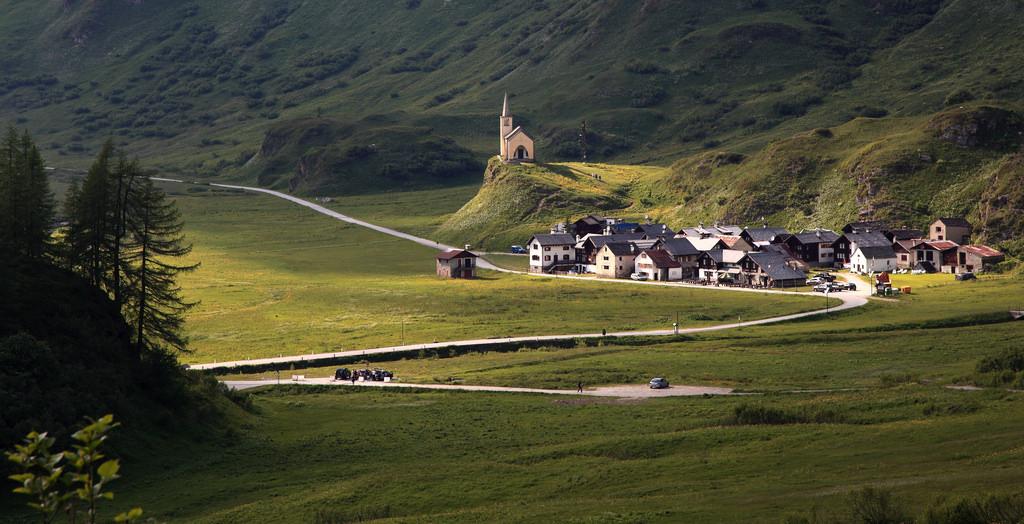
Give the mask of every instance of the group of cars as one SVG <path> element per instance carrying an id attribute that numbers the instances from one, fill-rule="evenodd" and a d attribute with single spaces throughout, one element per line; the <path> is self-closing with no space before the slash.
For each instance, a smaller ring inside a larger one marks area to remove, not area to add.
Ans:
<path id="1" fill-rule="evenodd" d="M 815 292 L 828 293 L 840 291 L 852 291 L 857 289 L 856 284 L 852 282 L 837 281 L 835 276 L 827 272 L 825 273 L 820 273 L 807 280 L 807 284 L 813 286 L 812 289 Z"/>
<path id="2" fill-rule="evenodd" d="M 338 368 L 335 373 L 334 380 L 339 381 L 348 381 L 350 380 L 354 382 L 360 380 L 367 381 L 386 382 L 391 381 L 394 377 L 393 372 L 381 369 L 372 369 L 350 370 L 347 368 Z"/>

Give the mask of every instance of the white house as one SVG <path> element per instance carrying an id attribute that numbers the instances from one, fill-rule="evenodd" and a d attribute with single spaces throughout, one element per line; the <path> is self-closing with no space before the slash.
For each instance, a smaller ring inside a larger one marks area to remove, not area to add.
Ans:
<path id="1" fill-rule="evenodd" d="M 529 271 L 533 273 L 542 273 L 564 268 L 568 269 L 576 264 L 575 236 L 568 234 L 539 234 L 533 236 L 528 243 L 530 263 Z"/>
<path id="2" fill-rule="evenodd" d="M 857 273 L 869 273 L 890 272 L 897 269 L 897 256 L 892 246 L 858 246 L 851 256 L 850 261 L 850 270 Z"/>
<path id="3" fill-rule="evenodd" d="M 649 249 L 641 252 L 635 259 L 635 272 L 641 274 L 645 274 L 648 280 L 661 281 L 677 281 L 682 280 L 682 265 L 673 257 L 663 249 Z"/>

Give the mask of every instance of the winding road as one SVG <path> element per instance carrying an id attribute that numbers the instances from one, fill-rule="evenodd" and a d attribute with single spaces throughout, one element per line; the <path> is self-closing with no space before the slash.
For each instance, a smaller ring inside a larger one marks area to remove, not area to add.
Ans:
<path id="1" fill-rule="evenodd" d="M 229 369 L 241 366 L 302 363 L 309 365 L 319 361 L 327 362 L 337 358 L 395 353 L 416 352 L 421 350 L 459 346 L 482 346 L 523 342 L 553 341 L 605 337 L 666 336 L 717 331 L 782 322 L 851 309 L 865 305 L 870 295 L 870 288 L 867 283 L 855 276 L 850 276 L 858 285 L 857 291 L 836 293 L 835 297 L 843 302 L 837 306 L 818 310 L 748 321 L 694 328 L 598 333 L 588 333 L 502 338 L 475 339 L 404 345 L 338 352 L 297 355 L 191 365 L 189 369 L 204 370 Z M 448 250 L 454 247 L 348 216 L 295 196 L 269 189 L 237 185 L 209 183 L 214 187 L 260 193 L 283 199 L 332 218 L 435 249 Z M 703 286 L 668 282 L 638 282 L 624 279 L 606 280 L 575 276 L 525 273 L 501 268 L 481 259 L 478 267 L 502 272 L 523 274 L 541 278 L 557 278 L 587 280 L 611 284 L 698 288 L 727 292 L 741 292 L 767 294 L 794 294 L 785 291 Z M 497 388 L 484 386 L 428 385 L 389 383 L 388 387 L 403 387 L 481 391 L 510 391 L 558 394 L 578 394 L 574 391 L 554 390 L 534 390 L 530 388 Z M 677 386 L 658 396 L 671 396 L 670 390 L 678 394 L 727 394 L 732 391 L 725 388 L 709 388 Z M 598 396 L 624 396 L 622 388 L 632 388 L 632 385 L 589 390 L 583 394 Z M 231 387 L 244 388 L 277 383 L 272 381 L 227 382 Z M 185 180 L 152 177 L 156 181 L 189 184 Z M 366 383 L 367 388 L 381 383 Z M 309 384 L 317 384 L 310 378 Z"/>

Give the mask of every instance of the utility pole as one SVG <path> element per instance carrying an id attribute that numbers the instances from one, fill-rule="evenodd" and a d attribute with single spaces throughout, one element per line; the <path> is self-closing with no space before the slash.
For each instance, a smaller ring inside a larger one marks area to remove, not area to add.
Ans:
<path id="1" fill-rule="evenodd" d="M 579 144 L 581 149 L 582 157 L 582 162 L 587 163 L 587 124 L 585 120 L 583 120 L 580 127 L 579 136 Z"/>

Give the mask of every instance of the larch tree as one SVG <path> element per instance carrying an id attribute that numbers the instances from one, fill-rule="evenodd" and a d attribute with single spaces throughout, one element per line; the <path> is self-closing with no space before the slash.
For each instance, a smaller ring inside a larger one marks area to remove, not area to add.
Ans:
<path id="1" fill-rule="evenodd" d="M 182 331 L 185 313 L 196 305 L 183 299 L 176 278 L 180 273 L 194 271 L 199 264 L 187 265 L 174 264 L 172 260 L 188 255 L 192 249 L 191 244 L 186 244 L 182 233 L 183 223 L 174 202 L 167 199 L 163 191 L 147 178 L 140 178 L 130 196 L 127 208 L 127 231 L 131 241 L 131 251 L 126 260 L 126 275 L 130 284 L 126 289 L 126 317 L 134 324 L 136 349 L 140 356 L 144 351 L 165 348 L 181 351 L 186 350 L 186 340 Z"/>
<path id="2" fill-rule="evenodd" d="M 106 249 L 108 233 L 113 229 L 111 207 L 113 197 L 109 188 L 112 175 L 111 163 L 114 154 L 113 143 L 108 141 L 103 145 L 80 187 L 76 184 L 69 189 L 65 202 L 65 213 L 69 222 L 65 243 L 66 263 L 70 268 L 78 271 L 97 287 L 103 286 L 110 269 L 109 256 Z"/>
<path id="3" fill-rule="evenodd" d="M 44 163 L 41 154 L 27 133 L 19 136 L 12 127 L 0 145 L 0 243 L 7 251 L 35 258 L 50 254 L 53 246 L 51 232 L 54 215 L 54 197 L 50 190 Z"/>

